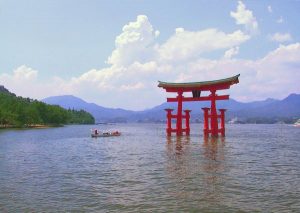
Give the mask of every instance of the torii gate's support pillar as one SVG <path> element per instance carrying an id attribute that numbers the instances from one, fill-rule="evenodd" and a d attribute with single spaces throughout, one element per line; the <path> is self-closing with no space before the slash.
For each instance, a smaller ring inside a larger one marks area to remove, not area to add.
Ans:
<path id="1" fill-rule="evenodd" d="M 225 137 L 225 113 L 226 109 L 219 109 L 220 113 L 219 116 L 217 113 L 216 115 L 216 130 L 212 130 L 215 126 L 212 124 L 214 116 L 209 112 L 211 112 L 211 108 L 204 107 L 206 108 L 202 108 L 202 109 L 204 113 L 204 126 L 203 133 L 205 137 L 209 136 L 210 132 L 211 134 L 211 136 L 218 136 L 218 133 L 221 133 L 221 136 Z M 218 128 L 218 117 L 220 120 L 220 128 Z M 214 131 L 216 132 L 216 135 L 213 134 Z"/>
<path id="2" fill-rule="evenodd" d="M 209 117 L 208 119 L 210 108 L 204 107 L 206 108 L 202 108 L 202 109 L 204 112 L 204 127 L 203 132 L 205 137 L 207 137 L 209 134 Z"/>
<path id="3" fill-rule="evenodd" d="M 220 130 L 222 136 L 224 137 L 225 135 L 225 113 L 226 109 L 219 109 L 220 113 L 221 113 L 220 116 L 221 120 L 220 125 L 221 125 Z"/>
<path id="4" fill-rule="evenodd" d="M 186 128 L 185 129 L 186 135 L 190 135 L 190 122 L 189 124 L 190 120 L 190 114 L 191 110 L 184 110 L 185 114 L 184 119 L 185 117 L 185 126 Z"/>
<path id="5" fill-rule="evenodd" d="M 165 110 L 167 113 L 167 126 L 166 131 L 168 136 L 171 136 L 172 128 L 171 123 L 172 125 L 172 113 L 173 109 L 165 109 Z"/>
<path id="6" fill-rule="evenodd" d="M 184 131 L 186 135 L 189 135 L 190 133 L 190 114 L 191 110 L 184 110 L 185 114 L 183 116 L 181 111 L 181 121 L 180 125 L 178 122 L 180 122 L 178 119 L 178 114 L 180 114 L 178 110 L 176 115 L 172 114 L 173 109 L 170 109 L 168 108 L 164 110 L 167 112 L 167 123 L 166 132 L 168 136 L 171 136 L 172 132 L 176 132 L 176 134 L 178 137 L 180 133 L 180 137 Z M 172 128 L 172 118 L 175 119 L 176 119 L 176 128 Z M 182 119 L 185 119 L 185 127 L 183 130 L 182 125 Z M 179 131 L 178 132 L 178 127 L 180 128 L 181 126 L 181 130 Z"/>

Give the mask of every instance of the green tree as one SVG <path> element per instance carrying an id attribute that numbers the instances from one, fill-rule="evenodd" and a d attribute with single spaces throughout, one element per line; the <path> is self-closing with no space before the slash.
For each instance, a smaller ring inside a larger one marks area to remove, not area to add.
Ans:
<path id="1" fill-rule="evenodd" d="M 67 110 L 62 108 L 58 106 L 49 105 L 38 101 L 27 98 L 17 97 L 11 93 L 0 92 L 0 125 L 11 125 L 19 127 L 29 126 L 33 124 L 55 125 L 68 124 L 70 123 L 75 124 L 91 124 L 95 122 L 95 121 L 92 115 L 82 110 L 77 111 L 75 110 Z"/>

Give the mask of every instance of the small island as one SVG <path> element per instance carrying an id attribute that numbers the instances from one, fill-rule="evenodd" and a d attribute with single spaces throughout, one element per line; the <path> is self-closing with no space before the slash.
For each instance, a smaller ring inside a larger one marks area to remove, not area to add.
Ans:
<path id="1" fill-rule="evenodd" d="M 46 104 L 37 100 L 30 99 L 17 96 L 13 93 L 9 92 L 5 87 L 0 85 L 0 128 L 40 128 L 60 126 L 67 124 L 94 124 L 95 120 L 93 116 L 89 113 L 83 110 L 65 109 L 59 106 L 51 105 Z"/>

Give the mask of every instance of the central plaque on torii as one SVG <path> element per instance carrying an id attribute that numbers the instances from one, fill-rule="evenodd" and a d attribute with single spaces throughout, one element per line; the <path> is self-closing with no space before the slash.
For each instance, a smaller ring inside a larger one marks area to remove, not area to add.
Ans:
<path id="1" fill-rule="evenodd" d="M 211 81 L 198 82 L 180 83 L 175 83 L 165 82 L 159 81 L 158 87 L 164 88 L 167 92 L 177 93 L 177 97 L 173 98 L 167 98 L 167 102 L 177 102 L 177 114 L 172 114 L 173 109 L 165 109 L 167 113 L 167 126 L 166 133 L 170 136 L 172 132 L 176 132 L 176 136 L 180 136 L 184 133 L 189 136 L 190 132 L 190 127 L 189 123 L 190 115 L 191 110 L 184 110 L 184 115 L 182 108 L 183 102 L 192 101 L 211 101 L 211 108 L 201 108 L 204 112 L 204 127 L 203 131 L 205 136 L 218 136 L 219 132 L 223 136 L 225 136 L 225 113 L 226 109 L 219 109 L 220 114 L 217 113 L 216 102 L 218 100 L 228 100 L 230 95 L 217 95 L 217 90 L 222 90 L 229 89 L 231 85 L 239 83 L 239 79 L 240 73 L 238 75 L 228 78 Z M 201 91 L 208 91 L 211 93 L 207 96 L 201 96 Z M 172 128 L 172 119 L 176 119 L 176 128 Z M 192 95 L 185 97 L 184 94 L 189 92 Z M 182 122 L 185 118 L 185 128 L 183 128 Z"/>

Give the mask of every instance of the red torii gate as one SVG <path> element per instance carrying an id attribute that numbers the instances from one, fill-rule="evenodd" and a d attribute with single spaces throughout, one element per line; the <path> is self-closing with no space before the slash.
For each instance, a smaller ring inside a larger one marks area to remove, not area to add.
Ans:
<path id="1" fill-rule="evenodd" d="M 173 109 L 165 109 L 167 113 L 167 127 L 166 131 L 168 136 L 170 136 L 172 132 L 176 132 L 176 136 L 181 136 L 184 131 L 186 135 L 190 135 L 190 128 L 189 124 L 190 114 L 191 110 L 184 110 L 185 114 L 183 116 L 182 109 L 182 103 L 186 101 L 211 101 L 211 108 L 201 108 L 204 112 L 204 136 L 212 135 L 210 136 L 218 136 L 218 132 L 223 136 L 225 136 L 225 113 L 226 109 L 219 109 L 220 114 L 217 113 L 216 104 L 216 100 L 228 100 L 230 95 L 217 95 L 216 92 L 218 90 L 222 90 L 229 89 L 231 85 L 239 83 L 239 79 L 240 74 L 229 78 L 211 81 L 198 82 L 182 83 L 175 83 L 163 82 L 159 81 L 158 87 L 161 87 L 167 91 L 165 92 L 172 92 L 177 93 L 177 97 L 173 98 L 167 98 L 167 102 L 178 102 L 177 110 L 177 114 L 172 114 Z M 201 97 L 201 91 L 210 91 L 210 95 L 208 96 Z M 192 92 L 192 97 L 184 97 L 183 94 L 185 92 Z M 172 118 L 176 120 L 176 128 L 172 128 Z M 185 119 L 185 128 L 182 127 L 182 120 Z M 220 129 L 218 126 L 218 119 L 220 119 Z"/>

